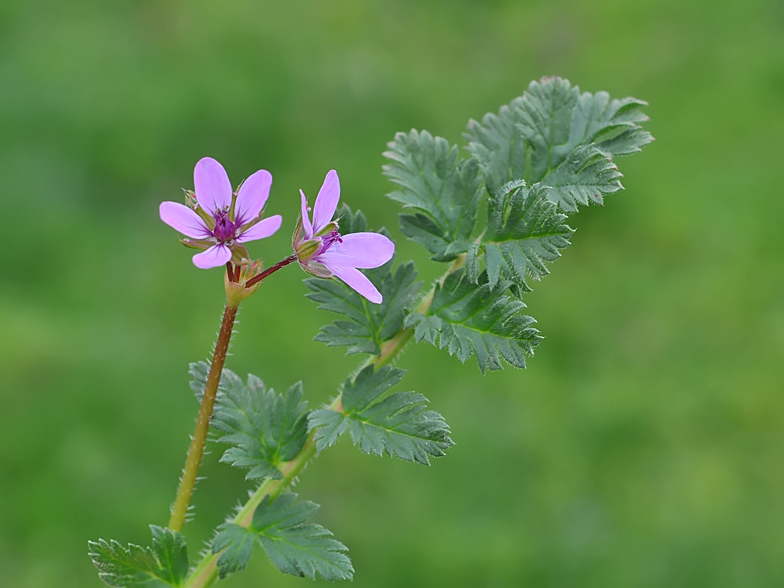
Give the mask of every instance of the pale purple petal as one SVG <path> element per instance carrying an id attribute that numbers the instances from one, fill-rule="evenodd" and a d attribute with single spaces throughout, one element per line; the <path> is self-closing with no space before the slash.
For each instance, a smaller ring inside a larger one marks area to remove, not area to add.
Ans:
<path id="1" fill-rule="evenodd" d="M 319 260 L 328 265 L 335 265 L 344 267 L 371 268 L 379 267 L 391 259 L 394 253 L 395 247 L 393 242 L 382 234 L 368 232 L 360 232 L 342 236 L 342 242 L 336 242 L 326 251 L 318 255 Z"/>
<path id="2" fill-rule="evenodd" d="M 236 224 L 241 225 L 252 220 L 257 217 L 263 208 L 268 198 L 272 181 L 272 176 L 267 170 L 259 170 L 245 180 L 239 190 L 236 202 L 235 217 L 237 220 Z"/>
<path id="3" fill-rule="evenodd" d="M 228 177 L 222 165 L 214 159 L 206 157 L 197 162 L 194 172 L 194 184 L 196 197 L 202 209 L 213 215 L 216 211 L 230 207 L 232 200 L 232 188 Z"/>
<path id="4" fill-rule="evenodd" d="M 162 202 L 159 208 L 159 212 L 161 220 L 179 232 L 191 238 L 198 239 L 202 239 L 211 235 L 211 231 L 207 227 L 203 220 L 199 217 L 197 213 L 184 205 L 174 202 Z"/>
<path id="5" fill-rule="evenodd" d="M 307 199 L 303 191 L 300 189 L 301 197 L 301 213 L 303 232 L 304 232 L 303 239 L 307 240 L 313 238 L 313 230 L 311 222 L 309 217 Z"/>
<path id="6" fill-rule="evenodd" d="M 251 227 L 236 238 L 236 242 L 241 243 L 268 237 L 274 234 L 280 227 L 282 223 L 282 215 L 276 215 L 263 219 L 258 223 Z"/>
<path id="7" fill-rule="evenodd" d="M 231 250 L 223 244 L 218 244 L 211 247 L 205 251 L 194 256 L 193 261 L 194 265 L 202 269 L 208 269 L 224 265 L 231 259 L 232 255 Z"/>
<path id="8" fill-rule="evenodd" d="M 332 220 L 340 198 L 340 187 L 338 175 L 335 170 L 330 170 L 326 176 L 315 202 L 313 217 L 313 229 L 316 234 Z"/>
<path id="9" fill-rule="evenodd" d="M 384 298 L 368 278 L 357 269 L 350 267 L 333 266 L 326 264 L 331 271 L 353 289 L 373 303 L 380 304 Z"/>

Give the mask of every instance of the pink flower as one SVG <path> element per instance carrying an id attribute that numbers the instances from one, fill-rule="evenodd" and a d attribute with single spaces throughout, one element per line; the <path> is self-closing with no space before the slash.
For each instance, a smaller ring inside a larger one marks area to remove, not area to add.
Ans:
<path id="1" fill-rule="evenodd" d="M 279 214 L 262 220 L 261 214 L 269 195 L 272 177 L 266 169 L 257 171 L 243 182 L 235 196 L 225 170 L 215 159 L 205 157 L 197 162 L 194 172 L 195 199 L 191 193 L 188 199 L 191 208 L 175 202 L 163 202 L 160 206 L 160 219 L 189 238 L 182 241 L 188 246 L 205 250 L 193 256 L 193 262 L 198 268 L 207 269 L 223 265 L 232 259 L 232 250 L 240 248 L 244 242 L 270 237 L 281 227 L 282 218 Z"/>
<path id="2" fill-rule="evenodd" d="M 338 277 L 353 289 L 373 303 L 381 304 L 383 298 L 379 291 L 358 268 L 369 269 L 381 266 L 392 258 L 395 247 L 391 240 L 380 234 L 369 232 L 352 233 L 342 236 L 338 230 L 338 221 L 332 219 L 338 204 L 340 196 L 339 178 L 335 170 L 331 170 L 327 175 L 316 199 L 311 223 L 306 195 L 301 190 L 302 208 L 301 216 L 293 237 L 293 244 L 300 266 L 310 274 L 323 278 Z"/>

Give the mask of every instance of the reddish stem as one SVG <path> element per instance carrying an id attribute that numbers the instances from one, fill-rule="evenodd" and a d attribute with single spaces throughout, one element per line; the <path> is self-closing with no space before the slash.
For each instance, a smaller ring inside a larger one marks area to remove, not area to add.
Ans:
<path id="1" fill-rule="evenodd" d="M 247 281 L 245 288 L 250 288 L 270 275 L 289 264 L 297 260 L 297 255 L 293 254 L 277 263 L 261 273 Z"/>

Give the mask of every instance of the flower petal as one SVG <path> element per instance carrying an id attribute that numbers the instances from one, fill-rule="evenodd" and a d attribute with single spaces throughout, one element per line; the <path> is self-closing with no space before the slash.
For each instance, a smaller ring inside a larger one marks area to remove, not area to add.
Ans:
<path id="1" fill-rule="evenodd" d="M 202 269 L 208 269 L 221 266 L 228 262 L 232 256 L 231 250 L 223 244 L 217 244 L 203 252 L 195 255 L 193 258 L 193 264 Z"/>
<path id="2" fill-rule="evenodd" d="M 381 234 L 369 232 L 360 232 L 342 236 L 342 242 L 336 242 L 326 251 L 318 255 L 319 261 L 329 266 L 334 265 L 345 267 L 366 268 L 373 268 L 381 266 L 392 258 L 395 250 L 395 245 L 391 240 Z"/>
<path id="3" fill-rule="evenodd" d="M 274 215 L 259 222 L 251 227 L 236 238 L 236 242 L 241 243 L 268 237 L 274 234 L 280 227 L 282 223 L 282 215 Z"/>
<path id="4" fill-rule="evenodd" d="M 307 240 L 313 237 L 313 230 L 311 222 L 309 217 L 307 199 L 303 191 L 300 189 L 301 197 L 301 213 L 303 232 L 304 232 L 303 239 Z"/>
<path id="5" fill-rule="evenodd" d="M 211 232 L 196 212 L 181 204 L 174 202 L 162 202 L 159 208 L 159 212 L 161 220 L 179 232 L 191 238 L 198 239 L 202 239 L 211 235 Z"/>
<path id="6" fill-rule="evenodd" d="M 206 156 L 197 162 L 194 172 L 194 184 L 196 197 L 202 209 L 209 214 L 213 214 L 217 211 L 229 207 L 232 201 L 232 188 L 225 170 L 219 162 Z"/>
<path id="7" fill-rule="evenodd" d="M 383 301 L 383 297 L 377 289 L 368 278 L 357 269 L 350 267 L 343 267 L 326 264 L 331 271 L 353 289 L 373 303 L 379 304 Z"/>
<path id="8" fill-rule="evenodd" d="M 244 181 L 239 190 L 236 202 L 235 215 L 236 225 L 242 225 L 256 218 L 263 208 L 268 198 L 272 180 L 271 174 L 265 170 L 259 170 Z"/>
<path id="9" fill-rule="evenodd" d="M 313 227 L 314 233 L 317 233 L 332 220 L 340 198 L 340 187 L 338 175 L 335 170 L 330 170 L 326 176 L 315 202 L 313 217 Z"/>

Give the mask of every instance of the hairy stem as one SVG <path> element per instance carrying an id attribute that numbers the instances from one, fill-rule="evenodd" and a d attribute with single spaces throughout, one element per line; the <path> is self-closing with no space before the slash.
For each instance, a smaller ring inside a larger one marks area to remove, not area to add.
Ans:
<path id="1" fill-rule="evenodd" d="M 276 480 L 268 479 L 261 484 L 231 522 L 246 527 L 251 523 L 256 508 L 266 495 L 270 495 L 271 499 L 277 498 L 294 480 L 307 464 L 316 454 L 316 448 L 313 431 L 309 436 L 300 453 L 292 460 L 282 465 L 281 470 L 284 477 Z M 219 555 L 210 553 L 204 556 L 192 573 L 183 588 L 206 588 L 212 585 L 218 577 L 217 562 Z M 330 406 L 334 411 L 339 405 L 339 397 Z"/>
<path id="2" fill-rule="evenodd" d="M 210 422 L 221 374 L 227 353 L 238 306 L 227 305 L 225 310 L 208 377 L 202 401 L 178 490 L 168 527 L 172 530 L 180 532 L 185 522 L 188 508 L 195 484 L 199 467 L 201 463 Z"/>
<path id="3" fill-rule="evenodd" d="M 282 479 L 273 480 L 269 479 L 262 483 L 231 522 L 246 527 L 250 524 L 256 508 L 267 494 L 273 499 L 278 497 L 294 480 L 307 464 L 317 454 L 314 440 L 315 430 L 309 436 L 301 452 L 292 460 L 282 465 L 281 470 L 284 475 Z M 217 560 L 220 554 L 207 553 L 193 571 L 183 588 L 209 588 L 218 578 Z M 379 356 L 371 356 L 363 366 L 374 364 L 376 370 L 393 361 L 409 341 L 414 333 L 412 328 L 402 328 L 396 335 L 385 343 Z M 411 312 L 422 313 L 427 311 L 432 302 L 435 291 L 435 285 Z M 460 255 L 438 281 L 441 286 L 448 275 L 463 266 L 466 254 Z M 296 255 L 285 259 L 258 276 L 257 281 L 295 260 Z M 330 410 L 342 411 L 342 399 L 339 394 L 329 406 Z"/>

